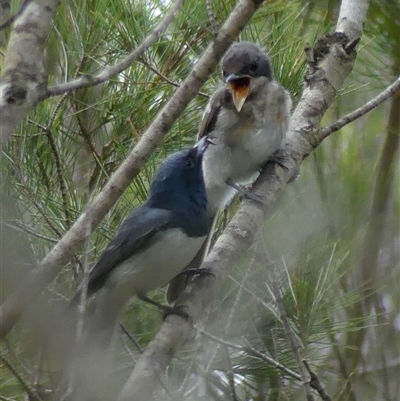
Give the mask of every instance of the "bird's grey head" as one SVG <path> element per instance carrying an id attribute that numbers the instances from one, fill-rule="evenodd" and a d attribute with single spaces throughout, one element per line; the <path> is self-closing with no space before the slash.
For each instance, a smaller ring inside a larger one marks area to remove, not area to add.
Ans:
<path id="1" fill-rule="evenodd" d="M 245 76 L 249 76 L 254 78 L 263 76 L 271 80 L 273 79 L 273 74 L 270 62 L 267 54 L 257 45 L 253 43 L 243 41 L 245 42 L 234 43 L 228 50 L 222 60 L 221 63 L 224 79 L 228 78 L 230 75 Z"/>
<path id="2" fill-rule="evenodd" d="M 233 97 L 233 101 L 238 111 L 240 111 L 249 93 L 252 81 L 258 78 L 263 77 L 270 81 L 274 79 L 270 62 L 266 53 L 256 44 L 249 42 L 240 42 L 232 45 L 228 50 L 221 62 L 222 71 L 224 80 L 228 83 L 230 89 Z"/>
<path id="3" fill-rule="evenodd" d="M 150 188 L 149 201 L 153 207 L 158 207 L 168 209 L 173 209 L 177 207 L 182 207 L 182 203 L 189 200 L 194 197 L 204 198 L 206 203 L 206 195 L 204 181 L 203 177 L 202 162 L 203 155 L 209 143 L 208 138 L 203 138 L 193 148 L 177 152 L 171 155 L 164 160 L 155 174 Z"/>

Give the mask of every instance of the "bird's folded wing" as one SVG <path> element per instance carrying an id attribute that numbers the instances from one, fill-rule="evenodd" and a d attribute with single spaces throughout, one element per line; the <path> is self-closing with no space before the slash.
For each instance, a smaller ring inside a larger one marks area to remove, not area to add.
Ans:
<path id="1" fill-rule="evenodd" d="M 154 235 L 160 231 L 167 229 L 171 222 L 170 212 L 164 209 L 159 209 L 151 208 L 146 205 L 142 205 L 137 208 L 122 224 L 119 230 L 103 252 L 97 262 L 93 267 L 89 274 L 88 295 L 90 295 L 98 290 L 104 283 L 113 269 L 136 253 L 145 249 L 149 246 Z"/>
<path id="2" fill-rule="evenodd" d="M 198 135 L 198 140 L 207 135 L 213 130 L 217 121 L 219 113 L 225 100 L 228 93 L 226 88 L 227 87 L 223 86 L 216 91 L 212 96 L 207 105 L 204 112 L 202 120 L 200 124 Z"/>

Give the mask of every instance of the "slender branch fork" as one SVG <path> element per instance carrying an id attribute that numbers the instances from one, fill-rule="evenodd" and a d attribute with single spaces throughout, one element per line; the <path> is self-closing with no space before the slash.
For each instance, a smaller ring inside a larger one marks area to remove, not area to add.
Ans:
<path id="1" fill-rule="evenodd" d="M 305 382 L 302 376 L 293 370 L 277 361 L 270 356 L 260 351 L 251 345 L 243 346 L 217 337 L 206 331 L 197 325 L 193 327 L 202 335 L 212 340 L 229 348 L 254 356 L 259 358 L 303 384 L 307 384 L 317 391 L 324 401 L 331 401 L 331 398 L 326 393 L 322 386 L 316 373 L 313 372 L 307 360 L 303 359 L 302 363 L 310 374 L 311 380 Z"/>
<path id="2" fill-rule="evenodd" d="M 319 129 L 317 135 L 320 141 L 324 139 L 330 135 L 374 109 L 394 95 L 398 91 L 400 90 L 400 75 L 397 79 L 378 95 L 357 109 L 349 113 L 330 125 L 324 128 Z"/>
<path id="3" fill-rule="evenodd" d="M 177 0 L 164 18 L 154 30 L 144 39 L 142 43 L 129 54 L 124 59 L 113 65 L 104 67 L 98 72 L 95 74 L 86 74 L 68 82 L 48 88 L 44 96 L 44 98 L 58 95 L 78 89 L 95 86 L 105 82 L 114 76 L 120 73 L 130 66 L 142 53 L 154 43 L 167 28 L 175 16 L 183 5 L 184 0 Z"/>

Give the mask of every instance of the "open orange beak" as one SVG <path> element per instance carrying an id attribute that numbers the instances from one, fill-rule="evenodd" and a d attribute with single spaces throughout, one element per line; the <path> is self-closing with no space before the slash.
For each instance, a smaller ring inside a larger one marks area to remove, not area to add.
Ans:
<path id="1" fill-rule="evenodd" d="M 248 76 L 241 76 L 231 75 L 225 80 L 229 84 L 232 95 L 233 102 L 238 112 L 240 112 L 246 100 L 249 93 L 252 80 L 252 78 Z"/>

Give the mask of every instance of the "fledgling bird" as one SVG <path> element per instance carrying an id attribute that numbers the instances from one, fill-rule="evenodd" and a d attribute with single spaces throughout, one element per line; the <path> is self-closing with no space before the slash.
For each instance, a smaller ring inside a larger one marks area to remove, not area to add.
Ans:
<path id="1" fill-rule="evenodd" d="M 110 242 L 90 271 L 87 288 L 87 297 L 96 294 L 94 317 L 97 326 L 106 327 L 112 326 L 128 300 L 135 295 L 147 301 L 146 294 L 153 289 L 164 286 L 190 262 L 202 246 L 210 227 L 210 220 L 207 210 L 207 197 L 205 189 L 202 166 L 202 159 L 210 141 L 205 137 L 190 149 L 174 153 L 162 162 L 152 181 L 147 201 L 136 208 L 130 216 L 125 219 L 116 235 Z M 80 288 L 74 297 L 72 303 L 78 302 L 84 288 Z"/>
<path id="2" fill-rule="evenodd" d="M 257 199 L 241 186 L 253 183 L 261 169 L 282 145 L 289 124 L 291 101 L 289 94 L 274 78 L 272 68 L 267 54 L 256 44 L 249 42 L 240 42 L 232 45 L 222 59 L 221 64 L 224 82 L 211 98 L 205 110 L 198 134 L 199 138 L 209 137 L 215 145 L 209 148 L 203 159 L 204 176 L 208 200 L 208 210 L 210 218 L 214 219 L 217 212 L 228 204 L 238 191 L 250 198 Z M 178 276 L 169 286 L 167 298 L 172 303 L 182 291 L 184 277 Z M 212 229 L 200 252 L 189 266 L 190 270 L 196 270 L 207 252 L 212 233 Z"/>
<path id="3" fill-rule="evenodd" d="M 281 146 L 283 140 L 288 127 L 291 107 L 291 99 L 287 92 L 274 78 L 272 68 L 267 54 L 256 44 L 249 42 L 240 42 L 232 45 L 223 58 L 221 64 L 225 84 L 220 87 L 214 94 L 207 105 L 199 131 L 199 139 L 206 136 L 212 139 L 215 144 L 204 157 L 203 164 L 205 182 L 209 203 L 209 213 L 213 215 L 228 203 L 236 193 L 232 188 L 239 189 L 236 185 L 246 185 L 252 183 L 258 175 L 262 167 Z"/>

